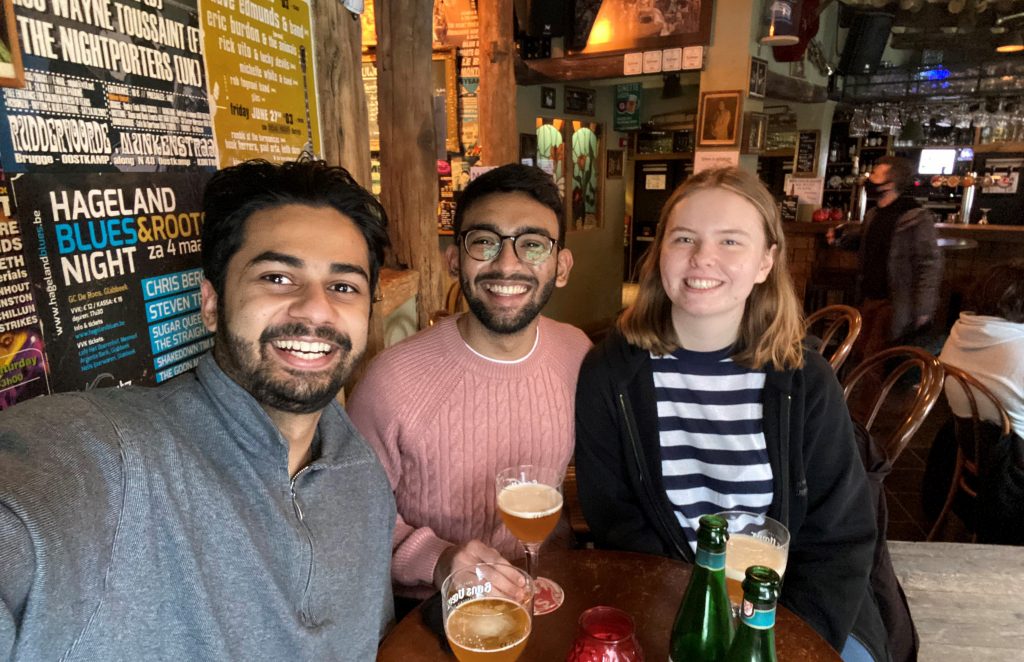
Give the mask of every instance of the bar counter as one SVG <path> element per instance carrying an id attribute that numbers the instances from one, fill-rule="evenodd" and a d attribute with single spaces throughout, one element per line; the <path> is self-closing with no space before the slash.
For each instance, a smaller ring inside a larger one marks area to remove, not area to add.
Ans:
<path id="1" fill-rule="evenodd" d="M 1024 257 L 1024 225 L 972 225 L 938 223 L 937 227 L 944 259 L 942 298 L 936 320 L 948 329 L 955 319 L 965 297 L 977 277 L 985 268 L 998 262 Z M 828 246 L 824 234 L 838 223 L 788 222 L 783 225 L 787 240 L 787 255 L 791 272 L 800 298 L 812 307 L 819 307 L 825 299 L 829 303 L 839 303 L 842 288 L 838 286 L 827 295 L 817 296 L 815 290 L 828 283 L 853 285 L 857 268 L 857 252 Z"/>

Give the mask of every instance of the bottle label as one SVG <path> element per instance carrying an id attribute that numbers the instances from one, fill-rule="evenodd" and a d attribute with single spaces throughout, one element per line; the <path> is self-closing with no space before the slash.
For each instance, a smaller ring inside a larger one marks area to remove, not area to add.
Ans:
<path id="1" fill-rule="evenodd" d="M 724 552 L 718 553 L 705 550 L 698 547 L 695 560 L 696 564 L 709 570 L 714 571 L 725 570 L 725 560 L 726 556 Z"/>
<path id="2" fill-rule="evenodd" d="M 744 599 L 742 604 L 740 616 L 743 623 L 749 627 L 760 630 L 765 630 L 773 628 L 775 623 L 775 615 L 776 611 L 774 607 L 766 610 L 758 610 L 748 600 Z"/>

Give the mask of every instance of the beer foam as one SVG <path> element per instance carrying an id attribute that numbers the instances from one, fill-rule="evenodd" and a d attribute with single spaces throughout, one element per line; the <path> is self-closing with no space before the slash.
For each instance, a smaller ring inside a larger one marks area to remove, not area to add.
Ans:
<path id="1" fill-rule="evenodd" d="M 552 515 L 560 511 L 563 505 L 563 496 L 555 487 L 536 483 L 514 483 L 504 487 L 498 494 L 498 505 L 501 510 L 510 515 L 524 519 L 536 519 Z"/>

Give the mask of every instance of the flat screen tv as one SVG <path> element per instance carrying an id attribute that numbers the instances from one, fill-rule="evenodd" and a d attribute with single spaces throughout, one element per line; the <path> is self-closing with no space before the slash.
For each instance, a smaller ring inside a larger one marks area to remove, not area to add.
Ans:
<path id="1" fill-rule="evenodd" d="M 927 148 L 921 150 L 920 158 L 918 166 L 918 174 L 923 175 L 929 175 L 952 174 L 954 169 L 957 156 L 957 149 L 953 148 Z"/>

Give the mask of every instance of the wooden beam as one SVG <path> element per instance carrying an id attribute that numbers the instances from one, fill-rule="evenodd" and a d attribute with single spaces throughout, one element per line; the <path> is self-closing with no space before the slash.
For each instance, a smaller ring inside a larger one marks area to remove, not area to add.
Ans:
<path id="1" fill-rule="evenodd" d="M 522 60 L 517 54 L 515 65 L 516 80 L 519 85 L 530 85 L 559 82 L 592 80 L 623 77 L 623 54 L 612 54 L 614 55 L 577 56 L 536 60 Z"/>
<path id="2" fill-rule="evenodd" d="M 766 96 L 772 99 L 804 103 L 821 103 L 828 100 L 827 90 L 824 86 L 816 85 L 805 80 L 794 78 L 768 70 L 766 81 Z"/>
<path id="3" fill-rule="evenodd" d="M 518 132 L 516 126 L 516 82 L 514 72 L 515 46 L 512 33 L 513 19 L 513 0 L 491 0 L 479 4 L 480 82 L 478 92 L 481 163 L 495 165 L 518 162 Z"/>
<path id="4" fill-rule="evenodd" d="M 430 314 L 443 306 L 446 272 L 438 246 L 437 223 L 438 185 L 432 99 L 432 33 L 433 0 L 375 0 L 378 46 L 376 52 L 378 73 L 379 119 L 381 142 L 381 200 L 388 212 L 393 253 L 389 265 L 415 269 L 419 275 L 418 320 L 421 327 L 425 326 Z"/>
<path id="5" fill-rule="evenodd" d="M 312 5 L 314 16 L 314 37 L 319 107 L 319 122 L 322 148 L 320 156 L 329 163 L 345 167 L 362 186 L 369 188 L 371 172 L 368 136 L 368 116 L 363 85 L 360 74 L 361 31 L 359 22 L 338 2 L 319 2 Z"/>

